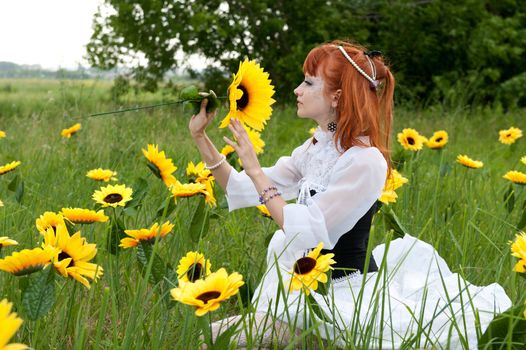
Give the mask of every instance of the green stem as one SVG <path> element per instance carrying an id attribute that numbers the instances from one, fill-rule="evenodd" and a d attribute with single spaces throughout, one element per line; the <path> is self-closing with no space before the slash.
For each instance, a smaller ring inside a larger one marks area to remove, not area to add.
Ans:
<path id="1" fill-rule="evenodd" d="M 185 100 L 180 100 L 168 102 L 152 105 L 142 106 L 136 107 L 117 110 L 111 111 L 92 114 L 88 115 L 88 117 L 100 116 L 112 114 L 116 114 L 123 113 L 131 111 L 136 111 L 140 110 L 153 108 L 165 106 L 177 104 L 187 102 L 193 102 L 200 101 L 202 100 L 192 99 L 183 99 Z M 228 97 L 226 96 L 222 96 L 216 98 L 220 99 L 225 99 Z"/>

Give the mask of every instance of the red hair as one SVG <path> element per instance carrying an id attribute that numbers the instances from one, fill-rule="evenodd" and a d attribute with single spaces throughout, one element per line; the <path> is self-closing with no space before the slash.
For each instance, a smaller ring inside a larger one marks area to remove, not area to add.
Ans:
<path id="1" fill-rule="evenodd" d="M 342 91 L 336 108 L 337 122 L 337 130 L 335 136 L 344 152 L 354 145 L 367 146 L 358 137 L 364 135 L 369 137 L 370 145 L 378 148 L 386 160 L 390 169 L 390 135 L 393 113 L 393 100 L 395 81 L 393 76 L 381 57 L 377 55 L 369 58 L 375 66 L 379 84 L 377 89 L 371 88 L 371 84 L 345 57 L 337 46 L 342 46 L 347 53 L 365 73 L 372 77 L 372 70 L 365 53 L 366 49 L 362 46 L 342 41 L 335 41 L 330 43 L 323 44 L 311 50 L 305 60 L 303 67 L 304 73 L 314 76 L 320 76 L 325 81 L 325 89 L 324 93 L 328 96 L 340 89 Z"/>

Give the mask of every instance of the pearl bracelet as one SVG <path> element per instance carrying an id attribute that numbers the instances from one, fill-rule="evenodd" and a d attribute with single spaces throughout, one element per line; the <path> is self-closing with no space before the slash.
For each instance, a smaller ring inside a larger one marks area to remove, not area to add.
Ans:
<path id="1" fill-rule="evenodd" d="M 222 154 L 221 155 L 221 160 L 217 163 L 213 165 L 209 166 L 205 163 L 205 169 L 212 170 L 216 169 L 223 164 L 226 160 L 226 156 Z"/>

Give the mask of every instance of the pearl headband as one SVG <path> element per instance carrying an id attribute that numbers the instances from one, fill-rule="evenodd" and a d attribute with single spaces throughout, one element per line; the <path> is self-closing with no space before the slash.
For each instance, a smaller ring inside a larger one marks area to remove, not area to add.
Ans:
<path id="1" fill-rule="evenodd" d="M 374 64 L 367 54 L 366 57 L 371 68 L 372 73 L 373 75 L 372 77 L 367 74 L 364 70 L 360 68 L 356 62 L 348 55 L 344 48 L 340 45 L 337 46 L 337 47 L 348 61 L 352 64 L 355 69 L 370 82 L 372 88 L 376 90 L 379 83 L 379 82 L 376 78 L 376 69 Z"/>

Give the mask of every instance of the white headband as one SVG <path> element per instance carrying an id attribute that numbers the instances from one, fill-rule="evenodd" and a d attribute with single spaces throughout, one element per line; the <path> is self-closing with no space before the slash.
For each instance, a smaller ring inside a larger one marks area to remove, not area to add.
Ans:
<path id="1" fill-rule="evenodd" d="M 337 47 L 348 61 L 350 62 L 357 71 L 369 81 L 374 89 L 376 89 L 379 83 L 379 82 L 376 78 L 376 70 L 375 66 L 370 58 L 366 54 L 366 57 L 368 60 L 373 75 L 372 77 L 367 74 L 364 70 L 360 68 L 356 62 L 348 55 L 344 48 L 340 45 L 337 46 Z"/>

